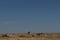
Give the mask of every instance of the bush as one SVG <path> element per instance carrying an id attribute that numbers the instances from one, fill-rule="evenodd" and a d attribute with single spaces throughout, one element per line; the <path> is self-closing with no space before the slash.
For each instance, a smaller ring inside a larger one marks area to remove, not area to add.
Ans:
<path id="1" fill-rule="evenodd" d="M 45 33 L 38 33 L 35 35 L 39 35 L 39 36 Z"/>
<path id="2" fill-rule="evenodd" d="M 25 37 L 25 35 L 21 35 L 18 37 Z"/>
<path id="3" fill-rule="evenodd" d="M 33 34 L 32 37 L 35 37 Z"/>
<path id="4" fill-rule="evenodd" d="M 2 37 L 8 37 L 8 35 L 7 34 L 3 34 Z"/>

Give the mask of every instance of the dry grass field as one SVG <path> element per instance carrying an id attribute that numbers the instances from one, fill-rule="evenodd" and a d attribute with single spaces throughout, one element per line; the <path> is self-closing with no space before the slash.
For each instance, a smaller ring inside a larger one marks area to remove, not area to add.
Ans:
<path id="1" fill-rule="evenodd" d="M 17 33 L 15 34 L 0 34 L 0 40 L 60 40 L 60 33 L 25 33 L 21 34 L 20 32 L 19 34 Z"/>

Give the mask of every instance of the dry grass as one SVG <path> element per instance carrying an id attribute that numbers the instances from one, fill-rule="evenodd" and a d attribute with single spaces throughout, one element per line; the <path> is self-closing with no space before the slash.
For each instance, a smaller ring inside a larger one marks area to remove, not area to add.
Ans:
<path id="1" fill-rule="evenodd" d="M 37 33 L 35 34 L 0 34 L 0 40 L 60 40 L 60 33 Z"/>

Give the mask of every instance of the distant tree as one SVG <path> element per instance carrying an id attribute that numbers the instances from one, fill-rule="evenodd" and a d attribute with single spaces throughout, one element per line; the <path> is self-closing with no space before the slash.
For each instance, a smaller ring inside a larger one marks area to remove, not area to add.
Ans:
<path id="1" fill-rule="evenodd" d="M 30 32 L 27 33 L 30 34 Z"/>

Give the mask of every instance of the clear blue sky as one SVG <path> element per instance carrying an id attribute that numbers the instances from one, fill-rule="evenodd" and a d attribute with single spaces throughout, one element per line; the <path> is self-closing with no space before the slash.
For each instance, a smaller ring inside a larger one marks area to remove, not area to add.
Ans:
<path id="1" fill-rule="evenodd" d="M 0 0 L 0 33 L 14 32 L 25 32 L 29 31 L 34 32 L 60 32 L 60 24 L 59 26 L 60 22 L 60 0 Z"/>

